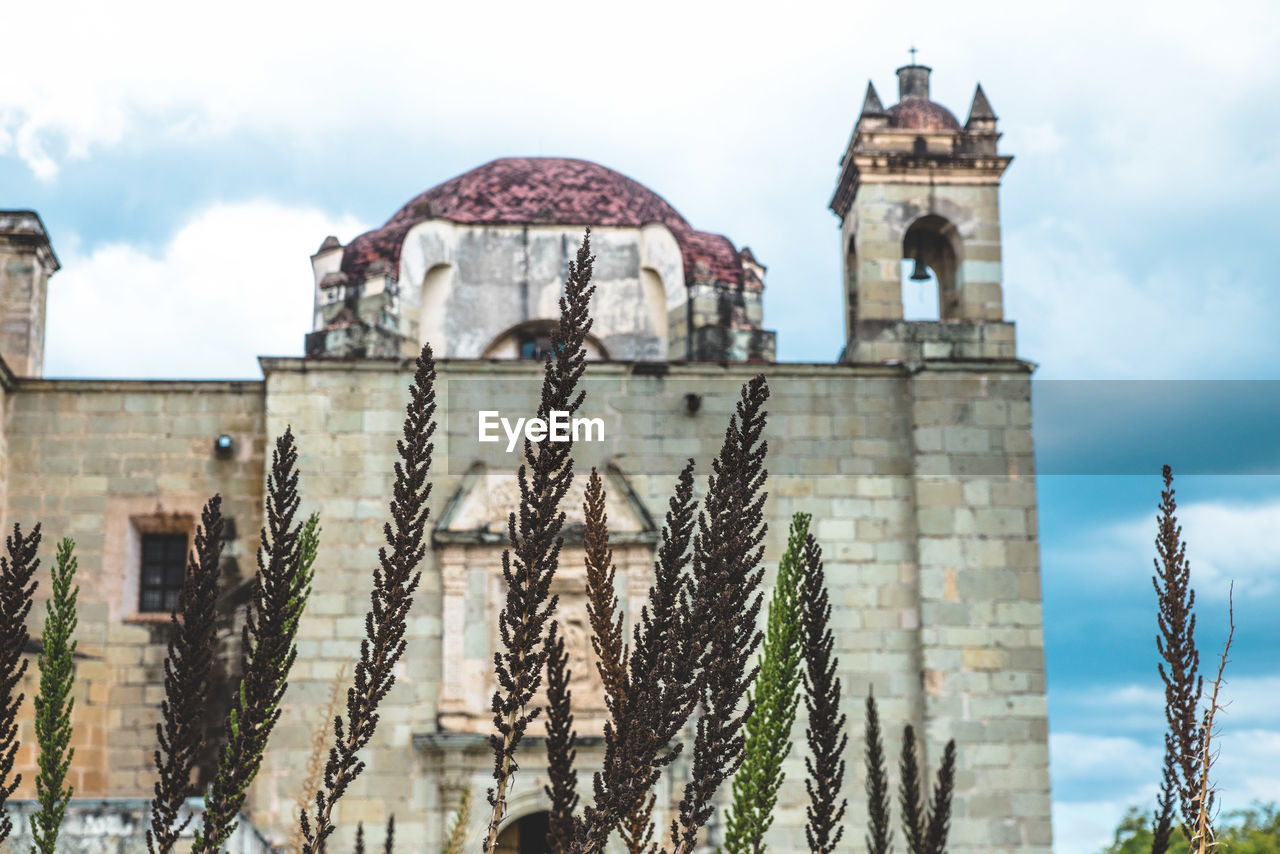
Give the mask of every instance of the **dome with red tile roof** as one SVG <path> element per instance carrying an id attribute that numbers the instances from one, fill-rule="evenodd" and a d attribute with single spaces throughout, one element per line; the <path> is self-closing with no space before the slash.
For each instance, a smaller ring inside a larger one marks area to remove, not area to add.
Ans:
<path id="1" fill-rule="evenodd" d="M 639 182 L 591 161 L 563 158 L 500 158 L 457 176 L 415 197 L 381 227 L 356 237 L 344 250 L 342 272 L 355 279 L 379 261 L 398 272 L 400 252 L 406 234 L 418 223 L 435 218 L 462 224 L 641 226 L 652 223 L 663 223 L 673 234 L 682 252 L 687 284 L 697 278 L 735 284 L 742 282 L 742 265 L 739 252 L 725 236 L 695 230 L 668 202 Z"/>
<path id="2" fill-rule="evenodd" d="M 961 131 L 962 127 L 956 118 L 946 107 L 925 98 L 917 97 L 907 97 L 887 110 L 889 128 L 919 130 L 936 130 Z"/>

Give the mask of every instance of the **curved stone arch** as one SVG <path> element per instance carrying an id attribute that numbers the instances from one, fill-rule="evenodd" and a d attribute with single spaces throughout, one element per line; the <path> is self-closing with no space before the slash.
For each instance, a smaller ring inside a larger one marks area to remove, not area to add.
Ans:
<path id="1" fill-rule="evenodd" d="M 419 343 L 430 343 L 436 356 L 443 357 L 456 355 L 449 351 L 449 339 L 446 316 L 454 279 L 455 265 L 442 262 L 434 264 L 425 274 L 418 290 L 419 301 L 417 334 Z"/>
<path id="2" fill-rule="evenodd" d="M 507 799 L 507 811 L 499 826 L 499 834 L 528 816 L 541 812 L 548 812 L 551 808 L 551 801 L 540 785 L 534 786 L 516 787 L 508 792 Z M 525 771 L 526 780 L 529 775 Z"/>
<path id="3" fill-rule="evenodd" d="M 527 786 L 522 792 L 518 786 L 507 795 L 507 812 L 499 825 L 499 835 L 518 824 L 521 820 L 542 812 L 549 812 L 551 807 L 550 800 L 540 784 L 535 786 Z M 612 834 L 604 849 L 609 854 L 621 854 L 624 850 L 616 834 Z M 578 792 L 585 800 L 590 801 L 590 789 Z M 661 823 L 655 822 L 656 827 L 661 831 Z M 590 779 L 581 774 L 579 779 Z M 486 815 L 483 809 L 478 811 Z"/>
<path id="4" fill-rule="evenodd" d="M 959 261 L 963 261 L 965 242 L 975 237 L 978 223 L 971 210 L 946 198 L 925 196 L 921 198 L 904 201 L 891 205 L 886 217 L 887 239 L 901 244 L 909 228 L 917 221 L 925 217 L 932 216 L 947 220 L 954 229 L 955 250 Z"/>
<path id="5" fill-rule="evenodd" d="M 640 228 L 640 268 L 653 270 L 662 281 L 668 311 L 687 302 L 688 296 L 684 273 L 684 258 L 678 242 L 669 228 L 663 223 L 649 223 Z"/>
<path id="6" fill-rule="evenodd" d="M 938 288 L 938 320 L 960 320 L 961 312 L 960 288 L 962 281 L 963 243 L 954 224 L 945 217 L 935 214 L 926 214 L 914 219 L 905 231 L 902 240 L 902 259 L 909 263 L 917 261 L 926 265 L 933 272 Z"/>
<path id="7" fill-rule="evenodd" d="M 453 223 L 442 220 L 427 220 L 416 225 L 405 235 L 401 247 L 398 275 L 402 316 L 416 323 L 418 343 L 429 341 L 437 358 L 458 357 L 456 336 L 449 336 L 446 321 L 457 257 L 457 229 Z"/>
<path id="8" fill-rule="evenodd" d="M 508 327 L 494 337 L 481 351 L 479 358 L 488 359 L 520 359 L 518 339 L 522 333 L 537 333 L 548 332 L 557 325 L 559 319 L 543 318 L 525 320 Z M 604 344 L 593 335 L 588 334 L 584 343 L 588 360 L 608 360 L 610 356 Z"/>

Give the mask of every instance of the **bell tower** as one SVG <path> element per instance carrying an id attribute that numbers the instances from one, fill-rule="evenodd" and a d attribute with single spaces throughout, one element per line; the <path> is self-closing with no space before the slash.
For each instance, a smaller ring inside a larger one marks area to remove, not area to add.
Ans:
<path id="1" fill-rule="evenodd" d="M 930 99 L 930 67 L 913 63 L 898 69 L 899 101 L 887 110 L 870 82 L 842 164 L 830 208 L 840 219 L 846 303 L 846 361 L 920 363 L 928 360 L 1015 359 L 1014 327 L 1003 318 L 1001 274 L 1001 239 L 998 198 L 1000 178 L 1013 158 L 998 152 L 997 119 L 980 85 L 976 89 L 966 123 L 962 126 L 948 109 Z M 927 321 L 903 320 L 903 260 L 908 261 L 912 279 L 937 282 L 939 317 Z"/>

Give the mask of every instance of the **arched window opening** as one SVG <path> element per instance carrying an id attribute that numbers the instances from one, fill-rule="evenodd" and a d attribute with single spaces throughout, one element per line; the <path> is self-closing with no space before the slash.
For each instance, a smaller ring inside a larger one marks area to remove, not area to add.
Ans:
<path id="1" fill-rule="evenodd" d="M 554 351 L 551 333 L 551 329 L 549 327 L 538 329 L 524 329 L 517 333 L 518 342 L 519 358 L 523 360 L 543 361 L 549 355 L 553 355 Z"/>
<path id="2" fill-rule="evenodd" d="M 941 216 L 929 215 L 916 220 L 906 231 L 903 242 L 903 261 L 901 267 L 903 306 L 903 317 L 907 320 L 957 320 L 959 309 L 959 297 L 956 280 L 958 267 L 958 237 L 952 224 Z"/>
<path id="3" fill-rule="evenodd" d="M 503 332 L 482 352 L 481 359 L 501 359 L 543 361 L 548 355 L 553 354 L 552 334 L 556 327 L 556 322 L 549 320 L 534 320 L 519 324 Z M 588 360 L 602 360 L 610 358 L 602 344 L 589 335 L 583 344 Z"/>
<path id="4" fill-rule="evenodd" d="M 542 811 L 521 817 L 502 830 L 498 837 L 495 851 L 499 854 L 549 854 L 550 850 L 547 839 L 549 832 L 549 813 Z"/>

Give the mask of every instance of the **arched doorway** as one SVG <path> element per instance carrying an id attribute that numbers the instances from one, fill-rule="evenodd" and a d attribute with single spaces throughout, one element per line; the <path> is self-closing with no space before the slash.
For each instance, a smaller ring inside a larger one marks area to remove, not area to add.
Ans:
<path id="1" fill-rule="evenodd" d="M 547 837 L 549 829 L 548 812 L 540 811 L 523 816 L 506 827 L 499 835 L 495 849 L 498 854 L 549 854 L 550 850 L 547 844 Z"/>

